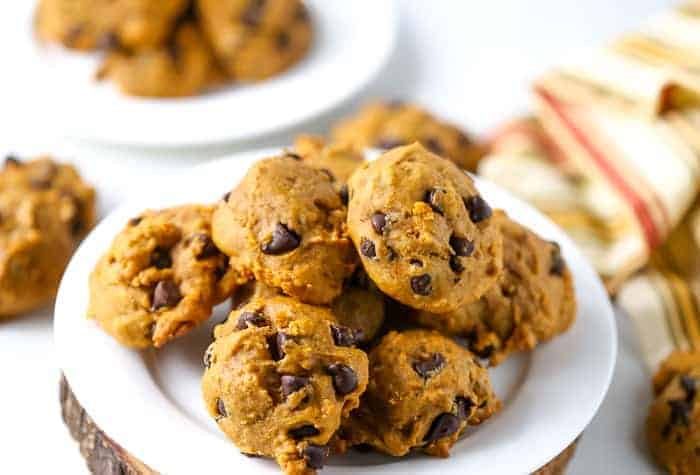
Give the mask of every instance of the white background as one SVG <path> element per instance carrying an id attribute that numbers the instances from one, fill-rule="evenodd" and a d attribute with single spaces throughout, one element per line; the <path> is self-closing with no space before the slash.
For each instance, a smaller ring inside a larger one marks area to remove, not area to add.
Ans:
<path id="1" fill-rule="evenodd" d="M 284 133 L 252 142 L 208 149 L 145 151 L 70 141 L 62 137 L 60 124 L 46 124 L 42 115 L 42 104 L 34 102 L 23 73 L 16 43 L 0 41 L 0 152 L 27 154 L 47 152 L 75 162 L 98 189 L 102 214 L 140 187 L 166 180 L 168 173 L 232 151 L 261 146 L 289 144 L 295 132 L 325 130 L 327 125 L 370 97 L 393 97 L 417 100 L 437 113 L 483 135 L 508 117 L 528 111 L 528 83 L 533 77 L 572 51 L 596 44 L 638 24 L 649 15 L 677 2 L 665 0 L 486 0 L 402 0 L 401 32 L 397 52 L 376 81 L 360 97 L 325 116 Z M 60 419 L 57 387 L 59 372 L 51 341 L 51 310 L 47 310 L 0 324 L 0 474 L 85 473 L 83 462 Z M 569 472 L 578 475 L 597 473 L 637 474 L 655 472 L 645 454 L 642 427 L 650 396 L 649 377 L 638 358 L 634 335 L 625 317 L 619 315 L 620 353 L 611 390 L 598 416 L 586 432 Z M 10 14 L 0 17 L 0 40 L 19 27 Z"/>

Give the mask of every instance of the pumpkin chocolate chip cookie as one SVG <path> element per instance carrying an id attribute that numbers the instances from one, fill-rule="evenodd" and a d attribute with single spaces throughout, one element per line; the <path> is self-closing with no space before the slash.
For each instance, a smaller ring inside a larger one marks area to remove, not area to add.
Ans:
<path id="1" fill-rule="evenodd" d="M 329 304 L 341 293 L 344 280 L 351 275 L 356 265 L 356 258 L 352 244 L 346 233 L 346 210 L 328 175 L 310 167 L 290 156 L 267 158 L 255 164 L 236 188 L 220 202 L 213 216 L 213 238 L 219 248 L 230 256 L 231 266 L 242 274 L 251 275 L 268 286 L 280 288 L 287 294 L 311 304 Z"/>
<path id="2" fill-rule="evenodd" d="M 382 452 L 395 456 L 405 456 L 410 450 L 419 448 L 431 455 L 447 457 L 451 448 L 468 425 L 481 424 L 501 407 L 491 387 L 488 372 L 477 363 L 473 355 L 449 339 L 434 331 L 412 330 L 404 332 L 389 332 L 369 354 L 369 384 L 359 407 L 343 425 L 342 436 L 350 445 L 367 444 Z"/>
<path id="3" fill-rule="evenodd" d="M 546 341 L 567 330 L 575 320 L 576 304 L 572 278 L 557 244 L 543 240 L 533 232 L 511 220 L 501 211 L 496 211 L 492 220 L 502 230 L 504 254 L 503 258 L 504 270 L 500 279 L 480 300 L 466 304 L 454 311 L 443 314 L 416 312 L 416 321 L 423 326 L 435 328 L 445 333 L 466 338 L 470 349 L 481 357 L 490 359 L 491 364 L 498 364 L 514 351 L 532 350 L 538 343 Z"/>
<path id="4" fill-rule="evenodd" d="M 647 438 L 651 451 L 657 462 L 672 474 L 691 474 L 700 473 L 700 454 L 698 450 L 700 443 L 700 402 L 697 397 L 700 384 L 700 353 L 675 352 L 664 362 L 654 378 L 654 390 L 656 397 L 650 408 L 646 426 Z"/>
<path id="5" fill-rule="evenodd" d="M 95 191 L 84 182 L 72 166 L 58 163 L 46 157 L 28 161 L 22 161 L 14 157 L 7 157 L 0 171 L 0 318 L 12 316 L 32 310 L 44 304 L 55 294 L 62 274 L 75 247 L 95 223 Z"/>
<path id="6" fill-rule="evenodd" d="M 365 161 L 363 154 L 359 149 L 350 144 L 327 144 L 323 138 L 317 136 L 305 135 L 301 135 L 295 138 L 294 150 L 301 158 L 304 163 L 314 168 L 322 170 L 330 176 L 338 189 L 345 187 L 349 178 Z"/>
<path id="7" fill-rule="evenodd" d="M 340 143 L 350 143 L 362 148 L 370 148 L 389 149 L 417 141 L 436 154 L 451 160 L 459 166 L 468 170 L 474 171 L 478 162 L 485 153 L 484 147 L 472 141 L 465 133 L 454 126 L 440 120 L 418 106 L 398 101 L 372 103 L 366 106 L 355 116 L 340 122 L 332 132 L 332 141 Z"/>
<path id="8" fill-rule="evenodd" d="M 243 81 L 252 81 L 261 80 L 282 72 L 301 59 L 309 48 L 312 37 L 312 30 L 309 16 L 305 6 L 300 0 L 197 0 L 197 6 L 203 27 L 222 65 L 234 80 Z"/>
<path id="9" fill-rule="evenodd" d="M 160 0 L 156 2 L 152 0 L 40 0 L 36 15 L 36 29 L 39 37 L 45 40 L 60 43 L 66 47 L 83 50 L 89 50 L 111 46 L 116 43 L 129 48 L 153 47 L 159 45 L 169 35 L 174 23 L 186 10 L 189 4 L 189 0 Z"/>
<path id="10" fill-rule="evenodd" d="M 471 179 L 452 163 L 431 153 L 418 143 L 393 149 L 374 161 L 364 165 L 354 173 L 349 183 L 348 229 L 368 275 L 384 293 L 406 305 L 436 313 L 449 312 L 478 299 L 495 283 L 502 270 L 502 241 L 499 229 L 491 218 L 492 210 L 476 189 Z"/>
<path id="11" fill-rule="evenodd" d="M 368 366 L 366 353 L 351 347 L 354 342 L 337 336 L 346 334 L 328 310 L 300 303 L 294 299 L 280 296 L 254 300 L 241 308 L 233 311 L 226 322 L 215 328 L 215 341 L 207 351 L 205 358 L 206 370 L 202 381 L 203 395 L 208 410 L 220 427 L 245 454 L 274 457 L 286 475 L 311 474 L 322 467 L 329 452 L 328 443 L 350 412 L 358 406 L 360 396 L 367 386 Z"/>
<path id="12" fill-rule="evenodd" d="M 220 252 L 212 240 L 210 227 L 212 206 L 186 205 L 159 211 L 148 211 L 132 219 L 115 238 L 109 251 L 101 258 L 90 276 L 90 300 L 88 313 L 104 330 L 126 346 L 141 348 L 151 346 L 160 347 L 169 341 L 186 333 L 198 324 L 209 318 L 213 307 L 230 296 L 242 279 L 228 267 L 228 258 Z"/>
<path id="13" fill-rule="evenodd" d="M 98 79 L 112 79 L 125 94 L 148 97 L 178 97 L 195 95 L 218 83 L 222 78 L 209 47 L 197 26 L 191 21 L 179 26 L 170 39 L 164 44 L 149 48 L 135 50 L 120 48 L 115 48 L 108 53 L 97 75 Z"/>

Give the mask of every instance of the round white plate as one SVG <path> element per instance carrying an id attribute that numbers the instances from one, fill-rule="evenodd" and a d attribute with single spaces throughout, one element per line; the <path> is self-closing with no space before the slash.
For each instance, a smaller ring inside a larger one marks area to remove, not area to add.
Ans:
<path id="1" fill-rule="evenodd" d="M 99 62 L 94 55 L 70 52 L 57 47 L 39 45 L 31 35 L 32 1 L 17 2 L 13 9 L 21 9 L 25 20 L 20 41 L 33 43 L 27 54 L 28 71 L 20 89 L 25 89 L 32 82 L 30 103 L 42 104 L 42 113 L 50 116 L 51 123 L 73 136 L 103 142 L 135 146 L 162 147 L 205 145 L 235 141 L 282 129 L 318 115 L 345 100 L 365 86 L 381 69 L 393 50 L 398 27 L 398 15 L 394 1 L 354 0 L 307 0 L 315 31 L 315 38 L 310 52 L 300 63 L 281 75 L 266 81 L 245 85 L 232 85 L 206 95 L 174 99 L 141 99 L 124 96 L 109 82 L 96 82 L 93 77 Z"/>
<path id="2" fill-rule="evenodd" d="M 279 469 L 272 461 L 245 457 L 225 438 L 204 408 L 199 389 L 204 349 L 209 345 L 211 326 L 225 317 L 227 306 L 220 306 L 211 322 L 159 351 L 136 352 L 120 346 L 85 317 L 88 299 L 87 277 L 98 259 L 127 220 L 149 207 L 156 208 L 191 202 L 214 202 L 240 180 L 252 163 L 279 150 L 259 150 L 230 157 L 193 168 L 186 173 L 158 179 L 156 190 L 145 192 L 108 215 L 86 239 L 67 268 L 57 298 L 55 313 L 55 341 L 62 367 L 79 401 L 102 429 L 128 451 L 161 473 L 176 474 L 206 473 L 277 474 Z M 578 319 L 569 332 L 539 347 L 535 352 L 516 356 L 491 371 L 497 395 L 504 401 L 503 410 L 457 443 L 450 458 L 444 460 L 420 456 L 394 459 L 374 454 L 357 454 L 332 459 L 323 474 L 432 473 L 439 469 L 444 474 L 482 473 L 486 466 L 494 474 L 528 473 L 547 463 L 578 436 L 594 416 L 609 386 L 617 350 L 614 317 L 606 292 L 595 273 L 569 239 L 542 214 L 488 182 L 477 180 L 477 186 L 491 205 L 504 209 L 514 218 L 549 239 L 558 241 L 574 275 L 579 303 Z"/>

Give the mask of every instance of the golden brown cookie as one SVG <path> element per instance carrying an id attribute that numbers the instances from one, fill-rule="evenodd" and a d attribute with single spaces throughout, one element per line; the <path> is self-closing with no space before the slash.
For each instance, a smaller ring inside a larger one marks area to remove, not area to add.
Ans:
<path id="1" fill-rule="evenodd" d="M 231 257 L 231 264 L 239 273 L 251 275 L 268 286 L 281 288 L 286 294 L 311 304 L 329 304 L 341 293 L 344 280 L 351 275 L 356 265 L 355 252 L 346 231 L 346 210 L 328 175 L 310 167 L 289 156 L 264 159 L 255 164 L 236 188 L 218 205 L 213 218 L 213 237 L 217 245 Z"/>
<path id="2" fill-rule="evenodd" d="M 700 353 L 673 353 L 663 365 L 653 380 L 656 397 L 649 410 L 646 426 L 647 439 L 652 453 L 658 463 L 673 475 L 700 474 L 700 454 L 698 450 L 700 443 L 700 405 L 697 398 L 698 384 L 700 377 Z"/>
<path id="3" fill-rule="evenodd" d="M 112 50 L 106 57 L 98 73 L 98 79 L 112 79 L 124 94 L 147 97 L 177 97 L 190 96 L 203 92 L 219 82 L 221 77 L 210 48 L 196 25 L 192 21 L 181 25 L 164 44 L 153 47 L 135 50 L 119 48 Z"/>
<path id="4" fill-rule="evenodd" d="M 92 227 L 95 221 L 95 194 L 93 189 L 84 182 L 72 166 L 58 163 L 46 157 L 24 162 L 9 156 L 0 171 L 0 318 L 12 316 L 32 310 L 46 303 L 55 293 L 65 267 L 77 244 Z"/>
<path id="5" fill-rule="evenodd" d="M 349 413 L 358 406 L 360 396 L 366 388 L 368 374 L 367 357 L 362 351 L 349 347 L 350 342 L 338 337 L 336 321 L 328 310 L 304 304 L 287 297 L 271 297 L 266 299 L 256 299 L 231 314 L 227 322 L 215 328 L 215 340 L 205 355 L 206 370 L 202 382 L 203 394 L 207 409 L 222 430 L 245 454 L 274 457 L 286 474 L 312 474 L 323 466 L 329 450 L 327 445 Z"/>
<path id="6" fill-rule="evenodd" d="M 359 343 L 367 343 L 374 339 L 378 334 L 385 319 L 385 307 L 384 296 L 375 288 L 371 287 L 365 288 L 355 285 L 349 285 L 341 295 L 334 300 L 331 306 L 331 311 L 342 325 L 354 330 L 354 336 Z"/>
<path id="7" fill-rule="evenodd" d="M 90 0 L 40 0 L 36 15 L 36 29 L 39 37 L 46 41 L 56 42 L 70 48 L 86 50 L 111 46 L 116 43 L 129 48 L 155 47 L 161 44 L 170 33 L 176 20 L 186 11 L 190 2 L 185 0 Z"/>
<path id="8" fill-rule="evenodd" d="M 436 332 L 424 330 L 401 332 L 389 332 L 369 354 L 369 383 L 359 408 L 343 426 L 342 435 L 350 445 L 367 444 L 382 452 L 395 456 L 405 456 L 411 449 L 420 448 L 430 455 L 447 457 L 450 449 L 468 425 L 480 424 L 500 408 L 500 403 L 492 390 L 487 370 L 479 365 L 472 354 L 449 339 Z"/>
<path id="9" fill-rule="evenodd" d="M 416 321 L 421 325 L 437 329 L 447 334 L 465 337 L 471 350 L 484 358 L 490 358 L 491 364 L 499 364 L 512 352 L 532 350 L 538 343 L 546 341 L 565 331 L 573 324 L 576 314 L 576 303 L 572 278 L 557 244 L 543 240 L 533 232 L 508 218 L 504 212 L 496 211 L 492 220 L 500 228 L 503 239 L 503 258 L 504 270 L 500 279 L 480 300 L 464 305 L 451 313 L 439 314 L 416 312 Z"/>
<path id="10" fill-rule="evenodd" d="M 233 80 L 246 81 L 262 80 L 282 72 L 300 60 L 308 51 L 312 38 L 312 30 L 309 16 L 304 4 L 299 0 L 196 0 L 198 10 L 204 30 L 208 37 L 220 62 Z"/>
<path id="11" fill-rule="evenodd" d="M 335 185 L 339 190 L 345 187 L 343 193 L 347 198 L 347 182 L 350 177 L 365 161 L 362 151 L 350 144 L 327 144 L 323 138 L 317 136 L 305 135 L 301 135 L 296 137 L 294 144 L 294 150 L 301 158 L 304 163 L 314 168 L 322 170 L 330 175 Z"/>
<path id="12" fill-rule="evenodd" d="M 417 141 L 436 154 L 449 159 L 459 166 L 475 172 L 477 163 L 485 153 L 485 147 L 475 143 L 460 129 L 435 117 L 425 110 L 415 105 L 398 101 L 371 103 L 361 109 L 357 115 L 346 119 L 337 124 L 331 133 L 334 142 L 353 144 L 361 148 L 378 148 L 386 150 Z"/>
<path id="13" fill-rule="evenodd" d="M 498 227 L 493 222 L 491 209 L 478 192 L 471 178 L 452 163 L 429 152 L 418 143 L 391 150 L 376 160 L 368 163 L 354 173 L 349 183 L 348 229 L 368 275 L 384 293 L 404 304 L 436 313 L 451 312 L 465 304 L 479 299 L 496 281 L 502 271 L 502 241 Z"/>
<path id="14" fill-rule="evenodd" d="M 148 211 L 130 221 L 116 237 L 107 253 L 101 258 L 90 276 L 90 299 L 88 316 L 95 319 L 100 326 L 122 344 L 130 347 L 141 348 L 150 346 L 161 347 L 169 341 L 184 334 L 210 317 L 213 307 L 228 298 L 242 279 L 229 268 L 227 257 L 218 250 L 211 238 L 211 222 L 212 206 L 186 205 L 158 211 Z"/>

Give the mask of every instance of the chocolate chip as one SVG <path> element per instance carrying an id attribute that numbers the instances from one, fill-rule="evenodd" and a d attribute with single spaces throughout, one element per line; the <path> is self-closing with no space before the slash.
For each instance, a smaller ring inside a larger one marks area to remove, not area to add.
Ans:
<path id="1" fill-rule="evenodd" d="M 368 258 L 372 259 L 376 258 L 376 251 L 375 244 L 367 238 L 362 238 L 360 246 L 360 251 L 362 255 Z"/>
<path id="2" fill-rule="evenodd" d="M 380 212 L 375 212 L 371 217 L 371 222 L 374 229 L 378 234 L 382 234 L 385 228 L 387 223 L 385 214 Z"/>
<path id="3" fill-rule="evenodd" d="M 217 267 L 215 268 L 214 273 L 215 278 L 219 281 L 223 278 L 228 270 L 229 266 L 229 260 L 228 256 L 223 256 L 223 258 Z"/>
<path id="4" fill-rule="evenodd" d="M 141 221 L 144 219 L 140 216 L 132 218 L 128 221 L 129 226 L 136 226 L 141 223 Z"/>
<path id="5" fill-rule="evenodd" d="M 210 345 L 205 352 L 204 356 L 203 357 L 203 361 L 204 367 L 208 369 L 211 367 L 212 361 L 212 348 Z"/>
<path id="6" fill-rule="evenodd" d="M 688 375 L 682 375 L 680 379 L 680 383 L 682 387 L 686 392 L 686 401 L 691 402 L 695 397 L 697 390 L 697 381 Z"/>
<path id="7" fill-rule="evenodd" d="M 343 184 L 340 188 L 339 191 L 339 195 L 342 203 L 346 206 L 348 205 L 349 199 L 349 193 L 347 184 Z"/>
<path id="8" fill-rule="evenodd" d="M 458 143 L 460 147 L 466 147 L 468 146 L 472 143 L 470 139 L 467 135 L 462 132 L 459 132 L 458 136 Z"/>
<path id="9" fill-rule="evenodd" d="M 430 295 L 432 291 L 431 276 L 428 274 L 422 274 L 422 275 L 411 277 L 410 282 L 411 287 L 414 293 L 425 296 Z"/>
<path id="10" fill-rule="evenodd" d="M 23 163 L 21 161 L 17 156 L 13 155 L 9 155 L 5 157 L 4 164 L 5 167 L 12 166 L 19 166 Z"/>
<path id="11" fill-rule="evenodd" d="M 321 433 L 317 428 L 312 425 L 305 425 L 296 428 L 290 429 L 288 433 L 291 437 L 297 440 L 303 439 L 307 437 L 312 437 Z"/>
<path id="12" fill-rule="evenodd" d="M 455 235 L 452 235 L 449 242 L 451 247 L 457 256 L 464 257 L 469 257 L 474 251 L 475 247 L 473 242 L 465 238 L 462 238 Z"/>
<path id="13" fill-rule="evenodd" d="M 434 211 L 441 215 L 444 215 L 444 209 L 442 205 L 440 195 L 445 191 L 435 188 L 426 191 L 424 197 L 424 201 L 429 204 Z"/>
<path id="14" fill-rule="evenodd" d="M 318 169 L 327 176 L 331 182 L 335 182 L 336 179 L 332 172 L 329 169 L 325 168 Z"/>
<path id="15" fill-rule="evenodd" d="M 303 4 L 299 4 L 296 11 L 295 18 L 296 20 L 301 22 L 305 22 L 309 20 L 309 14 L 307 9 L 305 5 Z"/>
<path id="16" fill-rule="evenodd" d="M 198 259 L 204 259 L 216 256 L 220 253 L 219 249 L 216 246 L 210 236 L 204 233 L 198 233 L 194 238 L 202 243 L 201 249 L 196 257 Z"/>
<path id="17" fill-rule="evenodd" d="M 452 435 L 460 429 L 460 419 L 451 413 L 442 413 L 434 420 L 424 439 L 425 442 L 432 442 Z"/>
<path id="18" fill-rule="evenodd" d="M 222 201 L 224 202 L 228 202 L 229 198 L 230 198 L 231 192 L 226 192 L 222 197 Z"/>
<path id="19" fill-rule="evenodd" d="M 299 154 L 292 152 L 285 152 L 285 157 L 287 157 L 293 159 L 297 161 L 301 161 L 302 159 L 302 158 Z"/>
<path id="20" fill-rule="evenodd" d="M 291 339 L 287 334 L 280 332 L 275 334 L 268 337 L 268 346 L 272 359 L 276 361 L 279 361 L 284 358 L 286 354 L 284 348 L 286 342 Z"/>
<path id="21" fill-rule="evenodd" d="M 464 270 L 464 267 L 460 261 L 459 257 L 455 255 L 454 255 L 450 257 L 449 264 L 450 268 L 453 272 L 457 274 L 461 274 Z"/>
<path id="22" fill-rule="evenodd" d="M 436 154 L 438 155 L 442 155 L 444 151 L 444 150 L 438 139 L 434 137 L 430 137 L 424 141 L 425 146 L 431 151 Z"/>
<path id="23" fill-rule="evenodd" d="M 303 457 L 306 462 L 307 466 L 313 469 L 322 469 L 324 465 L 329 454 L 329 448 L 326 446 L 317 445 L 313 444 L 309 444 L 308 446 L 303 449 Z"/>
<path id="24" fill-rule="evenodd" d="M 217 408 L 217 412 L 220 417 L 228 417 L 228 415 L 226 407 L 224 402 L 222 399 L 218 398 L 216 404 Z"/>
<path id="25" fill-rule="evenodd" d="M 98 40 L 96 45 L 97 49 L 107 50 L 111 50 L 119 48 L 120 44 L 119 37 L 115 32 L 109 32 L 102 35 Z"/>
<path id="26" fill-rule="evenodd" d="M 288 228 L 283 223 L 278 223 L 273 231 L 271 240 L 261 246 L 262 252 L 269 255 L 281 255 L 292 251 L 301 245 L 301 239 L 298 234 Z"/>
<path id="27" fill-rule="evenodd" d="M 333 381 L 333 385 L 337 393 L 342 396 L 353 392 L 357 387 L 358 383 L 357 376 L 353 369 L 348 366 L 341 364 L 332 364 L 327 367 L 327 371 L 332 377 Z"/>
<path id="28" fill-rule="evenodd" d="M 250 458 L 260 458 L 261 456 L 257 454 L 243 452 L 239 452 L 243 455 Z"/>
<path id="29" fill-rule="evenodd" d="M 427 379 L 439 373 L 445 367 L 445 360 L 443 355 L 439 353 L 432 353 L 430 356 L 424 359 L 414 362 L 412 366 L 415 372 L 423 378 Z"/>
<path id="30" fill-rule="evenodd" d="M 409 260 L 409 262 L 410 264 L 417 267 L 423 267 L 423 265 L 424 265 L 422 261 L 418 259 L 413 258 Z"/>
<path id="31" fill-rule="evenodd" d="M 551 257 L 550 274 L 561 277 L 563 275 L 566 268 L 566 263 L 561 254 L 561 251 L 558 245 L 552 249 L 551 253 Z"/>
<path id="32" fill-rule="evenodd" d="M 492 345 L 488 345 L 483 348 L 480 349 L 476 348 L 471 348 L 471 351 L 476 354 L 479 358 L 484 359 L 489 359 L 493 354 L 495 350 L 494 346 Z"/>
<path id="33" fill-rule="evenodd" d="M 291 43 L 291 39 L 290 34 L 284 31 L 280 31 L 275 38 L 276 46 L 278 50 L 282 51 L 288 48 Z"/>
<path id="34" fill-rule="evenodd" d="M 402 146 L 406 144 L 405 140 L 399 139 L 397 138 L 385 137 L 377 140 L 375 144 L 376 147 L 381 149 L 388 150 L 397 147 Z"/>
<path id="35" fill-rule="evenodd" d="M 169 251 L 160 247 L 156 247 L 153 252 L 150 258 L 150 265 L 154 266 L 158 269 L 164 269 L 172 267 L 172 260 Z"/>
<path id="36" fill-rule="evenodd" d="M 250 1 L 241 18 L 241 21 L 246 25 L 250 27 L 254 27 L 258 26 L 262 18 L 263 11 L 265 4 L 265 0 L 250 0 Z"/>
<path id="37" fill-rule="evenodd" d="M 675 426 L 683 425 L 687 427 L 690 425 L 690 414 L 692 410 L 691 404 L 685 400 L 679 400 L 672 400 L 668 401 L 671 410 L 669 422 L 662 431 L 662 435 L 667 438 L 670 433 L 671 429 Z"/>
<path id="38" fill-rule="evenodd" d="M 257 312 L 244 312 L 239 315 L 237 320 L 236 331 L 244 330 L 250 327 L 265 327 L 270 325 L 270 323 L 265 316 Z"/>
<path id="39" fill-rule="evenodd" d="M 473 223 L 478 223 L 492 217 L 492 209 L 484 199 L 479 195 L 475 195 L 468 198 L 464 199 L 465 206 L 469 213 L 470 218 Z"/>
<path id="40" fill-rule="evenodd" d="M 474 404 L 472 400 L 464 397 L 458 396 L 455 401 L 457 408 L 457 413 L 459 418 L 463 420 L 468 418 L 469 415 Z"/>
<path id="41" fill-rule="evenodd" d="M 172 280 L 159 281 L 156 286 L 153 294 L 151 311 L 154 311 L 164 307 L 174 307 L 183 298 L 178 287 Z"/>
<path id="42" fill-rule="evenodd" d="M 387 259 L 390 261 L 394 261 L 397 257 L 398 255 L 396 251 L 390 246 L 386 246 L 387 250 Z"/>
<path id="43" fill-rule="evenodd" d="M 345 347 L 350 347 L 356 344 L 364 336 L 362 330 L 356 330 L 345 326 L 337 325 L 331 325 L 331 332 L 335 345 Z"/>
<path id="44" fill-rule="evenodd" d="M 300 390 L 309 384 L 309 378 L 300 376 L 290 375 L 281 375 L 281 391 L 284 398 L 286 398 L 291 394 Z"/>

